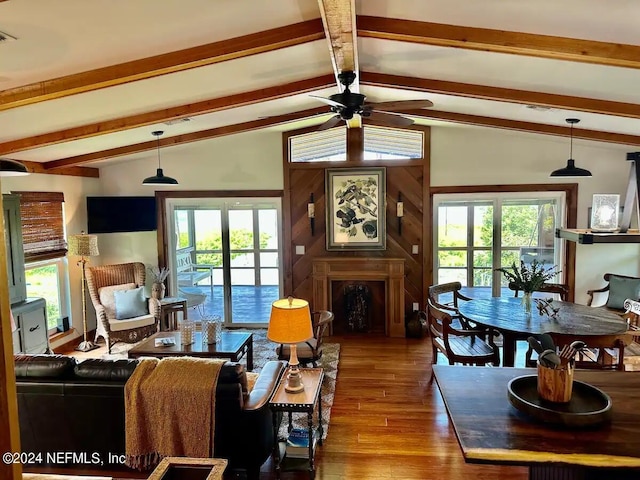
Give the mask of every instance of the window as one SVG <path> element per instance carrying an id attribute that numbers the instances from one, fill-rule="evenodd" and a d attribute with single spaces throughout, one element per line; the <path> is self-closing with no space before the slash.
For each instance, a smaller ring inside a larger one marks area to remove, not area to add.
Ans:
<path id="1" fill-rule="evenodd" d="M 440 195 L 434 195 L 434 248 L 434 283 L 443 283 L 459 280 L 463 286 L 472 289 L 467 292 L 476 296 L 499 296 L 508 292 L 506 279 L 494 269 L 523 261 L 528 264 L 535 259 L 549 266 L 562 264 L 563 254 L 561 242 L 554 235 L 556 225 L 563 225 L 564 198 L 562 194 L 546 192 L 521 192 L 523 193 Z"/>
<path id="2" fill-rule="evenodd" d="M 417 158 L 423 158 L 423 151 L 424 135 L 422 131 L 417 130 L 364 126 L 364 160 L 397 160 Z"/>
<path id="3" fill-rule="evenodd" d="M 346 161 L 346 127 L 340 127 L 331 129 L 324 131 L 317 131 L 290 137 L 289 142 L 290 162 L 297 162 L 339 161 Z"/>
<path id="4" fill-rule="evenodd" d="M 45 297 L 47 304 L 47 319 L 50 334 L 63 330 L 63 318 L 68 317 L 69 305 L 68 267 L 66 257 L 67 249 L 65 237 L 64 206 L 64 195 L 60 192 L 11 192 L 20 195 L 20 210 L 25 261 L 25 273 L 27 288 L 27 297 Z"/>
<path id="5" fill-rule="evenodd" d="M 47 307 L 47 320 L 49 335 L 63 330 L 62 325 L 62 318 L 68 317 L 69 291 L 67 277 L 67 263 L 65 258 L 59 258 L 41 262 L 37 262 L 26 265 L 25 271 L 26 287 L 28 297 L 40 297 L 45 298 Z"/>
<path id="6" fill-rule="evenodd" d="M 407 160 L 423 158 L 425 138 L 423 129 L 395 128 L 366 125 L 362 129 L 362 135 L 351 136 L 346 127 L 331 128 L 325 131 L 314 131 L 295 134 L 285 134 L 289 147 L 289 161 L 293 163 L 318 162 L 342 162 L 347 161 L 347 145 L 349 141 L 349 149 L 363 150 L 363 160 Z"/>

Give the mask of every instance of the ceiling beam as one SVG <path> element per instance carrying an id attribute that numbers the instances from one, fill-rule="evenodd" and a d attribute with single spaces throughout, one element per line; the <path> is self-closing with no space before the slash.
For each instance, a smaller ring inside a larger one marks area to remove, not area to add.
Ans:
<path id="1" fill-rule="evenodd" d="M 300 120 L 319 115 L 327 115 L 326 107 L 318 107 L 293 113 L 285 114 L 238 124 L 231 125 L 165 138 L 160 138 L 160 147 L 167 147 L 215 138 L 219 137 L 268 127 L 292 121 Z M 77 156 L 50 161 L 42 164 L 47 172 L 62 168 L 66 168 L 96 161 L 119 157 L 156 149 L 159 141 L 154 140 L 136 144 L 119 147 Z"/>
<path id="2" fill-rule="evenodd" d="M 408 116 L 469 125 L 512 130 L 530 133 L 542 134 L 565 137 L 570 137 L 572 130 L 568 127 L 551 125 L 481 116 L 423 109 L 415 109 L 396 112 Z M 573 128 L 573 138 L 602 142 L 635 146 L 640 146 L 640 136 L 600 131 Z"/>
<path id="3" fill-rule="evenodd" d="M 356 78 L 352 90 L 357 92 L 358 76 L 358 68 L 355 7 L 355 0 L 318 0 L 321 15 L 326 38 L 328 43 L 331 59 L 338 86 L 341 91 L 343 88 L 338 79 L 338 74 L 343 71 L 352 71 L 356 73 Z"/>
<path id="4" fill-rule="evenodd" d="M 505 88 L 428 79 L 366 72 L 361 72 L 361 82 L 365 85 L 405 89 L 416 91 L 480 99 L 540 106 L 633 118 L 640 118 L 640 105 L 620 102 L 546 93 Z"/>
<path id="5" fill-rule="evenodd" d="M 568 137 L 570 136 L 570 128 L 566 127 L 472 115 L 438 111 L 427 109 L 404 110 L 396 113 L 408 116 L 462 124 L 519 131 L 523 132 Z M 288 122 L 305 119 L 314 116 L 327 114 L 325 107 L 314 108 L 253 121 L 232 125 L 160 139 L 160 146 L 164 148 L 177 145 L 211 139 L 219 137 L 268 127 Z M 137 144 L 47 162 L 41 165 L 44 171 L 39 173 L 52 173 L 58 169 L 72 167 L 83 164 L 157 149 L 157 141 L 153 140 Z M 640 136 L 573 128 L 573 138 L 634 146 L 640 146 Z"/>
<path id="6" fill-rule="evenodd" d="M 357 36 L 372 38 L 431 45 L 537 57 L 629 68 L 640 68 L 640 46 L 517 32 L 425 22 L 359 15 L 357 18 L 358 26 Z"/>
<path id="7" fill-rule="evenodd" d="M 324 32 L 320 18 L 307 21 L 186 49 L 88 71 L 0 91 L 0 111 L 84 92 L 94 91 L 99 89 L 186 70 L 276 50 L 322 39 Z"/>
<path id="8" fill-rule="evenodd" d="M 71 166 L 52 171 L 47 170 L 42 162 L 37 162 L 20 160 L 20 163 L 25 165 L 30 173 L 49 174 L 72 176 L 76 176 L 92 178 L 99 178 L 99 169 L 90 167 Z"/>
<path id="9" fill-rule="evenodd" d="M 325 75 L 273 87 L 221 97 L 204 101 L 105 121 L 5 142 L 0 144 L 0 156 L 21 151 L 108 134 L 149 125 L 240 107 L 305 93 L 333 86 L 333 75 Z"/>
<path id="10" fill-rule="evenodd" d="M 325 32 L 325 37 L 328 43 L 331 60 L 339 91 L 343 91 L 344 87 L 337 76 L 344 71 L 353 71 L 356 75 L 354 82 L 349 86 L 350 90 L 357 93 L 360 91 L 359 84 L 359 65 L 357 51 L 355 0 L 318 0 L 319 7 Z M 360 115 L 356 115 L 346 122 L 349 128 L 361 128 L 362 122 Z"/>

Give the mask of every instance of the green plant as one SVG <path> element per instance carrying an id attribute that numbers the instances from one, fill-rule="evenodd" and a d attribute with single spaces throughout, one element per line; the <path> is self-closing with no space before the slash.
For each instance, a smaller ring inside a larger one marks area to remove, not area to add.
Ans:
<path id="1" fill-rule="evenodd" d="M 514 261 L 510 267 L 495 269 L 503 274 L 504 276 L 520 290 L 526 293 L 531 293 L 540 289 L 544 283 L 557 275 L 561 272 L 556 270 L 557 266 L 552 266 L 546 269 L 543 262 L 541 263 L 534 259 L 529 266 L 521 259 L 519 268 Z"/>

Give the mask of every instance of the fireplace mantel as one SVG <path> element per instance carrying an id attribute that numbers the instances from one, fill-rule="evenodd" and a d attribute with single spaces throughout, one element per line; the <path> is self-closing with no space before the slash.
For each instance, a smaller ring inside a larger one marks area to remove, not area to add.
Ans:
<path id="1" fill-rule="evenodd" d="M 331 310 L 331 281 L 338 280 L 358 280 L 385 281 L 385 332 L 387 336 L 396 337 L 405 337 L 404 310 L 404 259 L 400 258 L 368 257 L 318 257 L 313 260 L 313 306 L 315 310 Z"/>

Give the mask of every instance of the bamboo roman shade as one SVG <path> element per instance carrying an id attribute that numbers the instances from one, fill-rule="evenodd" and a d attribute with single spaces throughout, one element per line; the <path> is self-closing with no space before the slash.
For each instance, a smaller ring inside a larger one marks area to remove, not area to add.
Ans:
<path id="1" fill-rule="evenodd" d="M 11 192 L 20 195 L 20 209 L 25 263 L 66 256 L 67 246 L 64 235 L 64 215 L 63 210 L 64 196 L 62 192 Z"/>

